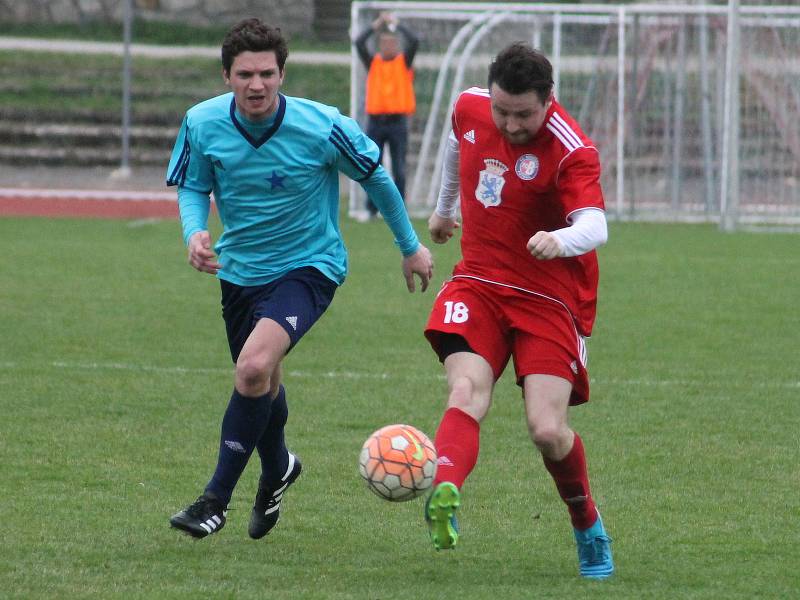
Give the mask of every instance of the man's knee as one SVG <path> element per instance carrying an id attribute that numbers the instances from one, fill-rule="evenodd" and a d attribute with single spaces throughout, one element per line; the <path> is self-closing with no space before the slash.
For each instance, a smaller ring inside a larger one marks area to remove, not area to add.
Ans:
<path id="1" fill-rule="evenodd" d="M 531 439 L 538 449 L 544 454 L 549 456 L 555 452 L 556 453 L 567 445 L 571 444 L 572 433 L 567 424 L 556 420 L 536 420 L 528 419 L 528 428 Z"/>
<path id="2" fill-rule="evenodd" d="M 467 376 L 460 376 L 454 378 L 451 382 L 448 400 L 448 408 L 457 408 L 467 413 L 478 421 L 482 420 L 488 411 L 491 400 L 491 386 L 481 386 Z"/>
<path id="3" fill-rule="evenodd" d="M 568 424 L 568 411 L 571 383 L 563 378 L 549 375 L 530 375 L 525 378 L 524 387 L 527 421 L 530 438 L 543 455 L 549 458 L 557 460 L 566 455 L 571 447 L 573 438 L 573 434 Z"/>
<path id="4" fill-rule="evenodd" d="M 247 395 L 259 395 L 266 392 L 270 385 L 270 375 L 274 367 L 269 365 L 267 360 L 253 355 L 241 354 L 236 364 L 236 386 L 240 393 Z M 256 390 L 255 394 L 252 390 Z"/>
<path id="5" fill-rule="evenodd" d="M 472 405 L 473 401 L 474 384 L 468 378 L 463 376 L 455 379 L 452 383 L 448 401 L 449 406 L 464 410 Z"/>

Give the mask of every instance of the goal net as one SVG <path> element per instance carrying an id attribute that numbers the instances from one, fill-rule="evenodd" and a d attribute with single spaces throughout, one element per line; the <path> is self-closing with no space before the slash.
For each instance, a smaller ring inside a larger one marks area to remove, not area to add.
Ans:
<path id="1" fill-rule="evenodd" d="M 800 226 L 800 54 L 800 6 L 741 5 L 735 14 L 725 4 L 694 5 L 631 5 L 404 2 L 353 2 L 351 37 L 370 25 L 380 11 L 389 11 L 421 38 L 414 64 L 417 110 L 411 119 L 406 180 L 406 204 L 412 216 L 427 216 L 434 207 L 441 174 L 442 149 L 448 133 L 452 105 L 459 93 L 470 86 L 486 87 L 487 69 L 495 53 L 512 41 L 523 40 L 544 51 L 554 65 L 555 95 L 594 141 L 600 152 L 607 211 L 611 219 L 717 221 L 735 226 L 754 225 Z M 354 51 L 352 56 L 351 113 L 363 126 L 365 71 Z M 355 216 L 364 208 L 364 194 L 357 185 L 350 185 L 350 213 Z"/>

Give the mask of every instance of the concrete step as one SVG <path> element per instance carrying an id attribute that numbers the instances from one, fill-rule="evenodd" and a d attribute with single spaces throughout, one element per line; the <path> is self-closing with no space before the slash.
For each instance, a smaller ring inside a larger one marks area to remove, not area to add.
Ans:
<path id="1" fill-rule="evenodd" d="M 116 148 L 111 147 L 45 146 L 24 146 L 0 144 L 0 163 L 11 165 L 93 166 L 112 166 L 121 164 L 122 152 L 121 146 Z M 163 166 L 165 170 L 169 159 L 169 151 L 144 149 L 131 146 L 129 160 L 132 165 L 143 166 Z"/>
<path id="2" fill-rule="evenodd" d="M 47 94 L 62 98 L 85 98 L 91 96 L 100 96 L 112 98 L 120 98 L 122 93 L 121 84 L 116 81 L 89 84 L 77 79 L 70 83 L 58 83 L 47 86 Z M 183 83 L 178 93 L 166 91 L 162 89 L 142 89 L 138 87 L 133 88 L 131 92 L 131 101 L 160 100 L 167 96 L 172 99 L 184 101 L 188 107 L 197 102 L 197 98 L 205 99 L 215 94 L 206 87 L 191 87 Z M 0 80 L 0 93 L 7 94 L 29 94 L 31 91 L 29 83 L 19 83 L 13 80 Z M 0 69 L 0 75 L 11 75 L 3 73 Z"/>
<path id="3" fill-rule="evenodd" d="M 0 123 L 54 123 L 58 124 L 119 125 L 121 121 L 121 111 L 114 111 L 83 108 L 72 106 L 68 109 L 64 109 L 59 102 L 54 101 L 52 109 L 44 108 L 3 107 L 1 114 Z M 171 127 L 176 128 L 180 125 L 183 114 L 158 111 L 137 111 L 134 105 L 131 117 L 133 123 L 138 126 L 165 127 Z"/>
<path id="4" fill-rule="evenodd" d="M 0 124 L 0 144 L 37 145 L 45 144 L 55 146 L 85 146 L 99 148 L 120 146 L 122 138 L 122 127 L 117 125 L 88 123 L 76 124 L 54 123 L 16 123 L 3 120 Z M 171 149 L 178 132 L 178 127 L 132 126 L 129 133 L 130 144 L 157 149 Z"/>

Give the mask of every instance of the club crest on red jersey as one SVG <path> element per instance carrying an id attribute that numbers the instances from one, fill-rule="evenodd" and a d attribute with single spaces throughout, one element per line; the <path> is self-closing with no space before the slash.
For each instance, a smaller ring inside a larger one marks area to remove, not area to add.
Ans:
<path id="1" fill-rule="evenodd" d="M 484 159 L 486 168 L 479 173 L 479 181 L 475 193 L 476 199 L 486 207 L 498 206 L 502 202 L 501 194 L 505 181 L 502 175 L 509 170 L 507 166 L 497 159 Z"/>
<path id="2" fill-rule="evenodd" d="M 534 154 L 524 154 L 517 159 L 515 167 L 515 172 L 520 179 L 527 180 L 531 180 L 535 178 L 538 173 L 539 167 L 539 160 Z"/>

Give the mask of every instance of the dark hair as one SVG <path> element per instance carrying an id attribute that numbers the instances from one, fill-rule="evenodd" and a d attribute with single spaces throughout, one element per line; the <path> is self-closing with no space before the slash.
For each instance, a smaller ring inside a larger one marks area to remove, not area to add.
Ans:
<path id="1" fill-rule="evenodd" d="M 554 82 L 552 65 L 542 53 L 523 42 L 514 42 L 501 51 L 496 57 L 489 68 L 488 83 L 489 88 L 495 83 L 506 92 L 510 94 L 520 94 L 535 91 L 544 105 L 550 96 Z"/>
<path id="2" fill-rule="evenodd" d="M 228 32 L 223 40 L 221 52 L 223 69 L 229 73 L 235 57 L 246 51 L 256 52 L 269 51 L 275 51 L 276 61 L 282 73 L 288 54 L 288 47 L 280 29 L 264 24 L 259 18 L 248 18 L 237 23 Z"/>

